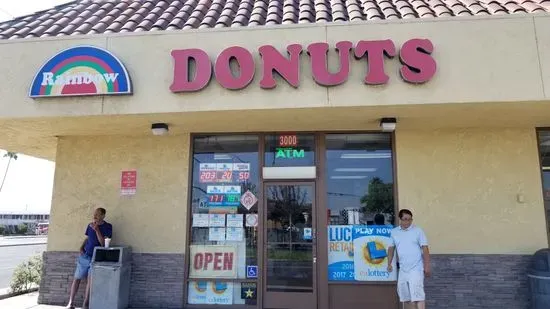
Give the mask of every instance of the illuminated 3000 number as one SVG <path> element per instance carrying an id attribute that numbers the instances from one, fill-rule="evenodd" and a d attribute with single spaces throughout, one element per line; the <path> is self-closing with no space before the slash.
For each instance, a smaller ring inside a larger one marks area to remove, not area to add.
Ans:
<path id="1" fill-rule="evenodd" d="M 280 136 L 279 137 L 279 146 L 282 147 L 297 146 L 298 143 L 296 135 L 282 135 Z"/>

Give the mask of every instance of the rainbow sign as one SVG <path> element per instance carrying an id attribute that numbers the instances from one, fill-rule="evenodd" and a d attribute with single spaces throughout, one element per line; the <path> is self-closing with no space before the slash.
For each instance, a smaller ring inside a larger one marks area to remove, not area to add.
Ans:
<path id="1" fill-rule="evenodd" d="M 29 93 L 30 97 L 86 96 L 97 95 L 111 95 L 132 94 L 132 88 L 129 75 L 125 67 L 118 58 L 109 52 L 103 49 L 91 46 L 79 46 L 64 50 L 59 53 L 50 59 L 43 65 L 34 78 Z"/>

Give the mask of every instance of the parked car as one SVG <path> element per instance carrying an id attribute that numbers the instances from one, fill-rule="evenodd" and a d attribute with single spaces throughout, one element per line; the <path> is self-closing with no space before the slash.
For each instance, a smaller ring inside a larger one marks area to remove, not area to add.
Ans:
<path id="1" fill-rule="evenodd" d="M 49 223 L 45 222 L 47 223 L 38 223 L 35 230 L 36 235 L 47 235 L 48 233 Z"/>

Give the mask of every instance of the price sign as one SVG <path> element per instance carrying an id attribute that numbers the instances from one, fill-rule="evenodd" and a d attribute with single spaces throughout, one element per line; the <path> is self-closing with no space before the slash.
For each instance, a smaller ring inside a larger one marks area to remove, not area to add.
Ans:
<path id="1" fill-rule="evenodd" d="M 216 171 L 202 171 L 200 172 L 199 181 L 202 183 L 211 183 L 216 182 L 217 175 Z"/>
<path id="2" fill-rule="evenodd" d="M 245 181 L 249 179 L 250 177 L 250 172 L 239 172 L 238 175 L 238 181 Z"/>
<path id="3" fill-rule="evenodd" d="M 240 195 L 238 194 L 226 194 L 220 193 L 222 194 L 208 194 L 208 204 L 212 206 L 236 206 L 240 205 Z"/>
<path id="4" fill-rule="evenodd" d="M 219 182 L 232 182 L 232 171 L 222 171 L 224 172 L 220 172 Z"/>

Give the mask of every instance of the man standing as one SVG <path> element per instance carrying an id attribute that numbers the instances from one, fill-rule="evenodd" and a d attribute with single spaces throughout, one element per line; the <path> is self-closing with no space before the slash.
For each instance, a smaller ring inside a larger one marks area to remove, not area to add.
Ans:
<path id="1" fill-rule="evenodd" d="M 87 308 L 89 304 L 90 278 L 88 275 L 95 246 L 105 246 L 105 238 L 112 238 L 112 225 L 104 220 L 107 211 L 103 208 L 97 208 L 93 214 L 93 220 L 87 227 L 85 233 L 86 237 L 80 248 L 80 254 L 77 260 L 77 264 L 70 293 L 70 299 L 67 308 L 74 309 L 75 307 L 74 302 L 75 296 L 78 290 L 81 280 L 87 277 L 87 283 L 84 300 L 83 308 Z"/>
<path id="2" fill-rule="evenodd" d="M 397 291 L 401 302 L 405 302 L 405 308 L 414 309 L 425 309 L 424 276 L 429 277 L 431 273 L 429 250 L 427 239 L 422 229 L 412 224 L 413 216 L 411 211 L 407 209 L 402 209 L 399 213 L 400 225 L 392 230 L 391 235 L 392 244 L 388 247 L 388 271 L 392 273 L 392 262 L 395 250 L 397 248 L 397 256 L 399 264 L 399 269 L 397 287 Z"/>

